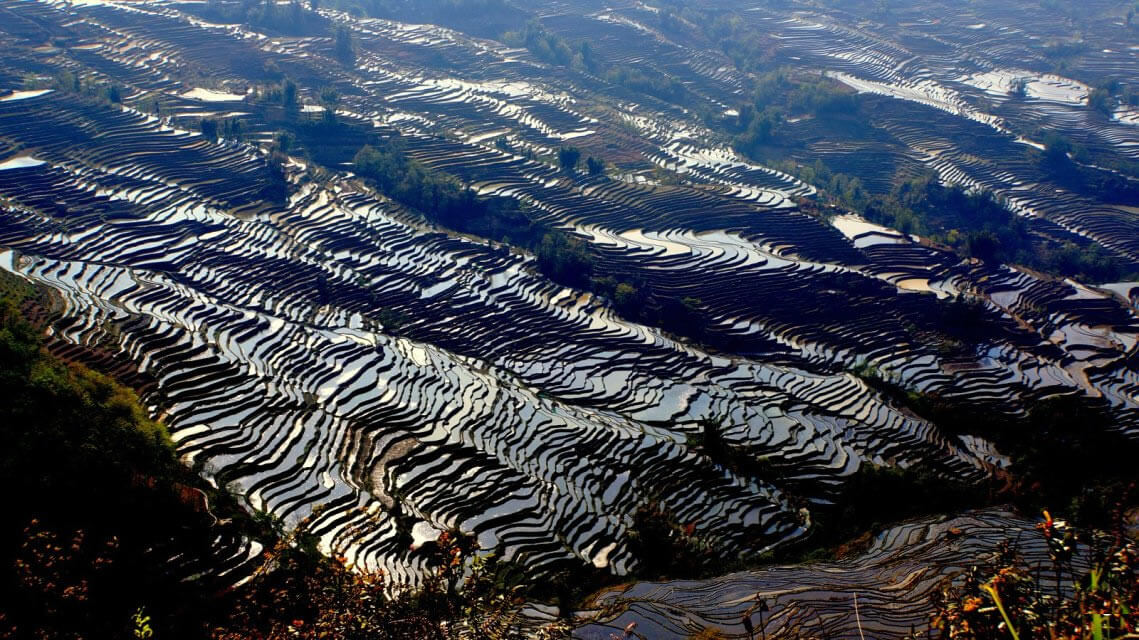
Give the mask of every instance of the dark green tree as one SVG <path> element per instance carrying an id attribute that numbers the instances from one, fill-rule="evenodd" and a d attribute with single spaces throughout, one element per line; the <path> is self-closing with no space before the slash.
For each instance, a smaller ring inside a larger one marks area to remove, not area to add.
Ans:
<path id="1" fill-rule="evenodd" d="M 334 51 L 336 59 L 346 65 L 350 66 L 355 63 L 356 55 L 355 49 L 351 32 L 346 26 L 341 25 L 336 28 Z"/>
<path id="2" fill-rule="evenodd" d="M 577 167 L 581 159 L 581 151 L 574 147 L 562 147 L 558 153 L 559 164 L 563 170 L 572 171 Z"/>

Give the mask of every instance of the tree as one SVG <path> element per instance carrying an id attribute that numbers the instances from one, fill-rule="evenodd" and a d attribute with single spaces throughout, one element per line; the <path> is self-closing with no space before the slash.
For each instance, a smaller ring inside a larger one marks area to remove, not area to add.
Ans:
<path id="1" fill-rule="evenodd" d="M 626 283 L 619 283 L 615 289 L 614 296 L 614 303 L 621 309 L 626 309 L 636 302 L 638 295 L 638 291 L 633 285 Z"/>
<path id="2" fill-rule="evenodd" d="M 605 173 L 605 165 L 604 161 L 591 156 L 586 160 L 589 175 L 593 176 L 602 175 Z"/>
<path id="3" fill-rule="evenodd" d="M 298 105 L 298 92 L 297 85 L 289 79 L 285 79 L 282 88 L 282 103 L 287 111 L 295 110 Z"/>
<path id="4" fill-rule="evenodd" d="M 572 171 L 576 168 L 580 161 L 581 157 L 581 151 L 574 147 L 562 147 L 558 153 L 558 157 L 559 163 L 563 170 Z"/>
<path id="5" fill-rule="evenodd" d="M 337 27 L 335 35 L 335 46 L 334 50 L 336 59 L 342 63 L 349 66 L 354 65 L 356 56 L 352 36 L 350 31 L 344 24 Z"/>
<path id="6" fill-rule="evenodd" d="M 261 193 L 264 199 L 284 204 L 288 196 L 288 188 L 287 175 L 285 167 L 289 157 L 276 148 L 270 152 L 266 160 L 266 172 L 267 178 L 265 186 Z"/>
<path id="7" fill-rule="evenodd" d="M 1018 77 L 1013 82 L 1010 88 L 1010 94 L 1016 97 L 1023 98 L 1027 96 L 1028 79 L 1023 77 Z"/>
<path id="8" fill-rule="evenodd" d="M 1100 88 L 1092 91 L 1088 97 L 1088 106 L 1092 109 L 1106 115 L 1110 116 L 1113 110 L 1112 98 L 1108 89 Z"/>
<path id="9" fill-rule="evenodd" d="M 218 121 L 211 119 L 203 118 L 199 124 L 202 135 L 208 139 L 212 140 L 216 140 L 218 136 Z"/>
<path id="10" fill-rule="evenodd" d="M 1065 138 L 1056 134 L 1049 134 L 1045 139 L 1045 145 L 1044 162 L 1046 166 L 1054 168 L 1066 168 L 1070 163 L 1069 153 L 1073 150 L 1072 143 Z"/>
<path id="11" fill-rule="evenodd" d="M 223 137 L 229 140 L 241 141 L 244 136 L 244 127 L 241 120 L 237 118 L 229 118 L 224 121 L 222 129 Z"/>
<path id="12" fill-rule="evenodd" d="M 554 281 L 564 285 L 583 288 L 588 286 L 592 272 L 592 264 L 587 248 L 582 240 L 567 235 L 559 231 L 553 230 L 544 235 L 535 251 L 540 271 Z"/>
<path id="13" fill-rule="evenodd" d="M 340 95 L 334 88 L 326 87 L 321 92 L 321 102 L 324 108 L 322 116 L 323 121 L 327 124 L 336 124 L 336 109 L 340 101 Z"/>

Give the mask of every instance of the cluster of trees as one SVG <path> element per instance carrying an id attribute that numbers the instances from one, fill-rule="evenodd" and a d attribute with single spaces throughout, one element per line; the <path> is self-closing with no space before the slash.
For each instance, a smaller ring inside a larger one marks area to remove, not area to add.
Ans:
<path id="1" fill-rule="evenodd" d="M 510 46 L 527 48 L 536 58 L 547 63 L 583 71 L 596 72 L 599 68 L 599 62 L 594 55 L 592 47 L 586 40 L 571 44 L 559 36 L 548 31 L 537 22 L 531 21 L 521 29 L 507 32 L 501 35 L 501 40 Z"/>
<path id="2" fill-rule="evenodd" d="M 988 261 L 1021 264 L 1050 273 L 1074 277 L 1091 282 L 1106 282 L 1119 280 L 1128 276 L 1122 262 L 1093 242 L 1081 247 L 1071 242 L 1060 243 L 1047 240 L 1032 233 L 1028 221 L 1012 213 L 986 193 L 968 192 L 959 187 L 943 187 L 927 175 L 901 183 L 888 198 L 876 198 L 862 210 L 869 219 L 902 229 L 911 228 L 948 245 L 964 255 Z"/>
<path id="3" fill-rule="evenodd" d="M 858 212 L 870 221 L 908 233 L 918 234 L 950 247 L 963 256 L 1030 267 L 1043 272 L 1093 282 L 1111 282 L 1135 278 L 1124 262 L 1094 242 L 1079 245 L 1069 241 L 1055 241 L 1034 232 L 1029 221 L 1013 213 L 984 192 L 967 191 L 958 186 L 944 187 L 933 173 L 925 173 L 900 181 L 888 194 L 875 194 L 865 189 L 858 178 L 830 171 L 820 160 L 812 167 L 801 167 L 786 162 L 783 167 L 822 189 L 845 207 Z M 1052 145 L 1042 161 L 1072 163 L 1062 145 Z"/>
<path id="4" fill-rule="evenodd" d="M 403 141 L 396 136 L 362 148 L 353 160 L 353 167 L 357 173 L 369 179 L 386 195 L 423 213 L 429 220 L 455 230 L 473 233 L 493 238 L 504 237 L 504 241 L 529 249 L 535 253 L 540 271 L 560 285 L 588 288 L 593 272 L 593 259 L 584 242 L 566 233 L 536 222 L 530 218 L 528 209 L 514 200 L 498 198 L 492 199 L 480 198 L 452 176 L 430 170 L 406 155 Z"/>
<path id="5" fill-rule="evenodd" d="M 204 118 L 200 120 L 199 127 L 202 135 L 211 140 L 225 139 L 239 142 L 244 139 L 245 129 L 241 119 L 235 117 L 222 119 L 210 118 Z"/>
<path id="6" fill-rule="evenodd" d="M 593 260 L 586 243 L 578 238 L 559 232 L 547 232 L 542 238 L 535 251 L 540 271 L 556 282 L 568 286 L 585 289 L 589 288 L 593 273 Z"/>
<path id="7" fill-rule="evenodd" d="M 526 22 L 526 14 L 504 0 L 323 0 L 323 4 L 355 15 L 398 20 L 408 22 L 437 24 L 454 28 L 482 37 L 496 37 L 505 30 L 518 28 Z"/>
<path id="8" fill-rule="evenodd" d="M 753 156 L 759 152 L 759 148 L 775 141 L 780 126 L 786 118 L 808 116 L 819 119 L 833 119 L 857 115 L 859 111 L 859 100 L 854 92 L 827 78 L 813 78 L 795 77 L 787 70 L 781 69 L 760 75 L 754 82 L 752 100 L 739 106 L 735 119 L 727 122 L 729 130 L 734 133 L 734 147 L 742 153 Z"/>
<path id="9" fill-rule="evenodd" d="M 757 111 L 762 111 L 770 107 L 779 107 L 791 115 L 804 115 L 846 114 L 856 112 L 859 106 L 854 91 L 844 87 L 835 81 L 820 77 L 794 76 L 789 69 L 780 69 L 760 75 L 754 82 L 751 106 Z"/>
<path id="10" fill-rule="evenodd" d="M 604 76 L 607 81 L 615 85 L 637 92 L 652 96 L 670 103 L 684 105 L 690 101 L 691 97 L 687 88 L 675 78 L 649 68 L 637 68 L 625 66 L 613 66 L 606 71 Z"/>
<path id="11" fill-rule="evenodd" d="M 1139 163 L 1110 154 L 1098 154 L 1094 156 L 1084 147 L 1063 136 L 1051 131 L 1037 131 L 1035 137 L 1043 141 L 1045 149 L 1042 153 L 1030 148 L 1025 151 L 1030 160 L 1034 160 L 1051 180 L 1071 191 L 1092 195 L 1103 201 L 1135 206 L 1139 205 Z"/>
<path id="12" fill-rule="evenodd" d="M 295 82 L 285 76 L 279 84 L 264 87 L 255 92 L 255 101 L 260 103 L 281 105 L 288 114 L 295 114 L 299 108 L 299 90 Z"/>
<path id="13" fill-rule="evenodd" d="M 478 198 L 453 177 L 430 170 L 406 156 L 402 139 L 394 137 L 363 147 L 353 160 L 353 167 L 358 174 L 369 179 L 386 195 L 420 211 L 430 220 L 453 229 L 493 237 L 508 228 L 508 242 L 534 251 L 540 272 L 559 284 L 592 291 L 612 301 L 618 312 L 630 319 L 646 322 L 694 339 L 704 337 L 704 321 L 700 310 L 702 302 L 694 298 L 679 300 L 653 293 L 646 285 L 598 275 L 595 260 L 586 242 L 570 234 L 529 220 L 527 209 L 510 200 Z M 565 147 L 558 155 L 562 166 L 569 169 L 580 165 L 580 150 Z M 604 163 L 590 157 L 586 163 L 592 172 L 604 171 Z"/>
<path id="14" fill-rule="evenodd" d="M 120 85 L 101 81 L 91 77 L 84 77 L 74 72 L 63 70 L 47 79 L 36 76 L 27 76 L 24 81 L 24 88 L 30 90 L 47 88 L 62 92 L 84 96 L 90 100 L 113 104 L 121 104 L 124 98 L 123 89 Z"/>
<path id="15" fill-rule="evenodd" d="M 577 147 L 561 147 L 558 151 L 558 163 L 561 168 L 568 172 L 572 172 L 576 170 L 581 166 L 582 152 Z M 589 175 L 593 176 L 604 175 L 606 170 L 606 165 L 604 160 L 589 155 L 585 160 L 585 167 Z"/>
<path id="16" fill-rule="evenodd" d="M 1114 113 L 1116 106 L 1120 103 L 1131 106 L 1139 105 L 1139 96 L 1132 85 L 1126 86 L 1118 80 L 1112 77 L 1102 81 L 1088 94 L 1088 107 L 1109 117 Z"/>
<path id="17" fill-rule="evenodd" d="M 629 530 L 629 537 L 637 563 L 635 570 L 638 578 L 646 580 L 683 579 L 692 579 L 711 575 L 724 567 L 724 557 L 733 555 L 722 542 L 700 535 L 694 525 L 679 520 L 675 513 L 660 501 L 651 500 L 640 506 L 634 513 L 632 525 Z"/>
<path id="18" fill-rule="evenodd" d="M 658 27 L 665 31 L 675 33 L 695 30 L 732 60 L 736 68 L 746 73 L 762 72 L 770 66 L 778 52 L 778 42 L 768 34 L 752 27 L 742 15 L 729 11 L 683 0 L 663 0 L 657 16 Z M 791 4 L 784 0 L 770 0 L 768 4 L 779 7 Z"/>
<path id="19" fill-rule="evenodd" d="M 1110 91 L 1103 88 L 1096 88 L 1089 93 L 1088 100 L 1088 106 L 1092 109 L 1106 116 L 1111 116 L 1114 110 L 1114 100 Z"/>
<path id="20" fill-rule="evenodd" d="M 334 47 L 334 54 L 335 58 L 347 66 L 351 66 L 355 63 L 356 55 L 355 47 L 350 30 L 345 26 L 341 25 L 335 30 Z"/>
<path id="21" fill-rule="evenodd" d="M 466 220 L 487 215 L 487 204 L 479 200 L 473 192 L 451 176 L 431 171 L 405 154 L 405 142 L 400 137 L 393 137 L 384 144 L 376 146 L 366 145 L 356 154 L 352 164 L 356 173 L 370 179 L 385 194 L 402 203 L 421 211 L 431 220 L 445 226 L 462 230 L 467 226 Z"/>
<path id="22" fill-rule="evenodd" d="M 286 35 L 297 36 L 309 36 L 327 33 L 330 28 L 330 22 L 298 0 L 293 0 L 285 5 L 272 0 L 209 0 L 205 4 L 188 8 L 209 20 L 220 23 L 240 23 Z"/>
<path id="23" fill-rule="evenodd" d="M 280 34 L 294 36 L 319 36 L 329 34 L 333 36 L 332 56 L 347 66 L 354 64 L 356 52 L 350 31 L 344 25 L 336 25 L 318 13 L 319 0 L 292 0 L 285 5 L 274 0 L 209 0 L 205 3 L 189 6 L 187 10 L 197 13 L 207 20 L 220 23 L 238 23 Z"/>
<path id="24" fill-rule="evenodd" d="M 525 47 L 537 58 L 550 64 L 599 75 L 612 84 L 640 93 L 652 96 L 671 103 L 684 104 L 690 97 L 687 89 L 676 79 L 649 68 L 608 64 L 596 56 L 591 44 L 584 40 L 571 43 L 559 36 L 548 31 L 537 22 L 530 22 L 522 29 L 504 33 L 501 37 L 502 41 L 512 46 Z"/>

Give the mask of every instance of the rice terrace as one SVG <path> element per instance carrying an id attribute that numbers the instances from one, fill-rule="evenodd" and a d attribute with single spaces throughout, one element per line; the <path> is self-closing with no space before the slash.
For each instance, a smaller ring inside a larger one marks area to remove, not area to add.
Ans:
<path id="1" fill-rule="evenodd" d="M 10 510 L 0 527 L 0 639 L 547 638 L 673 640 L 1095 639 L 1139 637 L 1139 3 L 1116 0 L 289 0 L 0 0 L 0 474 Z"/>

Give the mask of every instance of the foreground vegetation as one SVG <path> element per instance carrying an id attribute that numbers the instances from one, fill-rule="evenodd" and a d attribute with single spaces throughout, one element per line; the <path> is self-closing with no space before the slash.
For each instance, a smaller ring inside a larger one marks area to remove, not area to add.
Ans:
<path id="1" fill-rule="evenodd" d="M 1124 533 L 1121 510 L 1115 513 L 1116 526 L 1106 534 L 1078 530 L 1046 513 L 1038 528 L 1048 547 L 1050 567 L 1030 566 L 1018 555 L 1016 545 L 1008 541 L 1002 544 L 991 562 L 980 561 L 960 577 L 945 584 L 934 600 L 935 610 L 928 636 L 960 640 L 1102 640 L 1112 638 L 1134 638 L 1139 630 L 1139 545 Z"/>
<path id="2" fill-rule="evenodd" d="M 149 420 L 131 391 L 84 367 L 67 365 L 45 353 L 36 331 L 23 320 L 12 297 L 0 301 L 0 392 L 6 400 L 0 408 L 0 477 L 8 497 L 5 517 L 0 523 L 0 628 L 15 637 L 69 638 L 118 636 L 127 628 L 134 613 L 145 604 L 157 616 L 180 618 L 183 607 L 195 607 L 204 595 L 186 587 L 155 561 L 181 552 L 206 557 L 211 540 L 205 490 L 179 463 L 163 426 Z"/>

